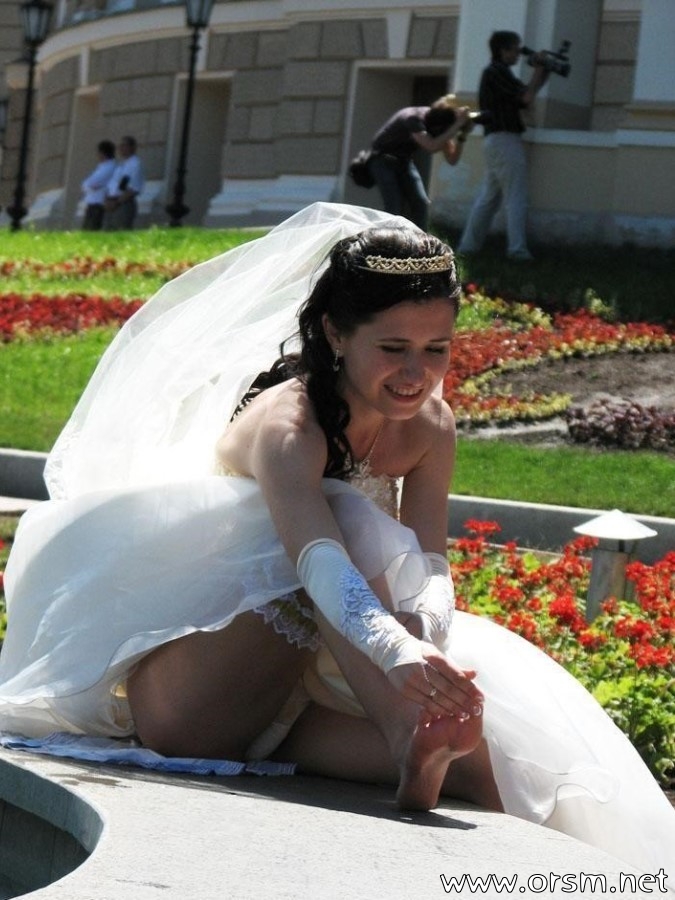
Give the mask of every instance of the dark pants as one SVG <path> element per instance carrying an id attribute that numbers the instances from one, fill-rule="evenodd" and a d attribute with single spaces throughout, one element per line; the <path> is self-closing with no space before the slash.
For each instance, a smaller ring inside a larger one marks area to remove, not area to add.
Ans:
<path id="1" fill-rule="evenodd" d="M 82 230 L 93 231 L 100 230 L 102 229 L 104 214 L 104 208 L 103 204 L 88 204 L 85 209 L 82 226 Z"/>
<path id="2" fill-rule="evenodd" d="M 105 230 L 128 230 L 133 228 L 133 224 L 137 213 L 137 202 L 135 196 L 124 201 L 114 208 L 110 210 L 106 210 L 105 217 Z"/>
<path id="3" fill-rule="evenodd" d="M 370 159 L 369 167 L 380 191 L 386 211 L 396 215 L 405 215 L 423 230 L 427 230 L 429 209 L 430 202 L 421 176 L 413 161 L 400 159 L 387 155 L 375 156 Z"/>

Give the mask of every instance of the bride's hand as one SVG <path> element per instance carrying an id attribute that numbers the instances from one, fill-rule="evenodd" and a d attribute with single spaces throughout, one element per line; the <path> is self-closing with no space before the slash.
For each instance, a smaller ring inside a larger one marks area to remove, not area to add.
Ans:
<path id="1" fill-rule="evenodd" d="M 412 663 L 396 666 L 386 675 L 390 682 L 403 696 L 421 705 L 433 716 L 452 715 L 462 719 L 482 715 L 484 697 L 473 681 L 477 673 L 472 670 L 462 670 L 451 662 L 431 644 L 423 643 L 421 648 L 426 664 Z"/>

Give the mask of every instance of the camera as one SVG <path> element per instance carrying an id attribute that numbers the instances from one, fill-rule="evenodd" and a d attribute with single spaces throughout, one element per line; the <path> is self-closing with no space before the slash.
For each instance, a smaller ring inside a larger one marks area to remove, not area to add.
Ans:
<path id="1" fill-rule="evenodd" d="M 537 52 L 525 46 L 521 47 L 520 51 L 521 55 L 527 57 L 528 64 L 532 66 L 537 65 L 542 65 L 547 72 L 556 74 L 565 78 L 569 76 L 571 69 L 568 53 L 572 43 L 568 40 L 564 40 L 561 45 L 558 51 L 543 51 Z M 539 58 L 535 62 L 534 58 L 535 56 Z"/>
<path id="2" fill-rule="evenodd" d="M 428 133 L 433 137 L 440 135 L 450 126 L 455 122 L 456 116 L 456 111 L 454 107 L 437 107 L 431 108 L 425 117 L 425 123 Z M 471 111 L 469 114 L 469 122 L 462 128 L 462 132 L 466 134 L 476 125 L 483 125 L 492 119 L 492 113 L 488 111 Z"/>
<path id="3" fill-rule="evenodd" d="M 469 119 L 472 127 L 476 125 L 484 125 L 489 123 L 493 118 L 493 113 L 485 109 L 480 111 L 471 111 L 469 114 Z"/>

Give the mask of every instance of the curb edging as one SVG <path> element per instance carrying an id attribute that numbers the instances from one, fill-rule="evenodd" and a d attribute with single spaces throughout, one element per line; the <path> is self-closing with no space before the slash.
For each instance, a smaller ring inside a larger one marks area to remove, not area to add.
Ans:
<path id="1" fill-rule="evenodd" d="M 464 523 L 468 520 L 495 521 L 500 525 L 499 541 L 515 541 L 519 546 L 556 552 L 576 536 L 573 528 L 608 511 L 603 510 L 512 501 L 451 494 L 448 499 L 448 536 L 452 538 L 465 537 Z M 0 497 L 16 498 L 32 502 L 49 499 L 43 477 L 47 454 L 34 452 L 0 448 Z M 634 514 L 634 518 L 657 532 L 655 537 L 638 542 L 634 557 L 651 565 L 669 552 L 675 551 L 675 519 Z M 13 505 L 5 503 L 5 509 L 9 510 Z"/>

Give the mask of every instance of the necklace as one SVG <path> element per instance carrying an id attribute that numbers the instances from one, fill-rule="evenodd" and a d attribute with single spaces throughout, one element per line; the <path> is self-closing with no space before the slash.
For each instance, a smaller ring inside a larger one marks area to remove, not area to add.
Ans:
<path id="1" fill-rule="evenodd" d="M 372 443 L 364 458 L 360 461 L 355 463 L 352 476 L 352 479 L 364 479 L 369 477 L 371 469 L 371 458 L 384 426 L 384 418 L 379 426 Z"/>

